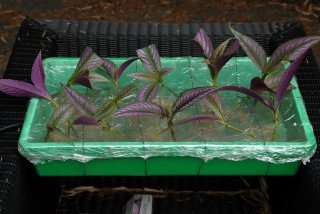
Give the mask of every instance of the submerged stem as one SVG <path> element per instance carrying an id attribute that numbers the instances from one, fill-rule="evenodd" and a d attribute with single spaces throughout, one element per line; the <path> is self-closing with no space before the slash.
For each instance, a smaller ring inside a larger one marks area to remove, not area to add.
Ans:
<path id="1" fill-rule="evenodd" d="M 170 129 L 170 132 L 173 142 L 176 142 L 176 136 L 174 131 L 172 127 L 173 126 L 173 122 L 172 121 L 173 117 L 171 114 L 167 121 L 167 129 Z"/>
<path id="2" fill-rule="evenodd" d="M 239 108 L 244 104 L 245 104 L 244 100 L 242 98 L 241 101 L 238 102 L 230 111 L 225 114 L 225 116 L 228 116 L 232 113 L 237 109 Z"/>
<path id="3" fill-rule="evenodd" d="M 111 130 L 111 126 L 107 123 L 105 123 L 102 121 L 98 121 L 100 125 L 101 125 L 103 130 Z"/>
<path id="4" fill-rule="evenodd" d="M 173 94 L 176 98 L 180 97 L 172 90 L 163 83 L 162 82 L 162 87 L 163 87 Z"/>
<path id="5" fill-rule="evenodd" d="M 279 124 L 278 113 L 277 111 L 274 115 L 274 129 L 272 137 L 272 141 L 275 141 L 278 135 L 278 130 Z"/>
<path id="6" fill-rule="evenodd" d="M 225 125 L 226 127 L 242 133 L 243 134 L 247 135 L 253 138 L 257 138 L 256 137 L 254 134 L 250 133 L 248 133 L 248 132 L 235 127 L 227 123 L 222 121 L 218 121 L 219 123 Z"/>
<path id="7" fill-rule="evenodd" d="M 170 133 L 173 141 L 176 142 L 177 140 L 176 141 L 176 136 L 174 131 L 171 127 L 170 129 Z"/>

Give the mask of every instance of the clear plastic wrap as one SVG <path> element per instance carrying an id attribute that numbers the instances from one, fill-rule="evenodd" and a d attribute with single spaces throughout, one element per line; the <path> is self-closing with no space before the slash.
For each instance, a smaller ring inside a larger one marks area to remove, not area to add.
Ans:
<path id="1" fill-rule="evenodd" d="M 48 133 L 47 125 L 53 108 L 47 100 L 31 99 L 26 119 L 20 138 L 19 151 L 33 163 L 38 164 L 54 160 L 74 160 L 85 162 L 95 159 L 106 159 L 123 157 L 130 158 L 138 157 L 146 159 L 150 157 L 170 157 L 183 156 L 199 158 L 205 161 L 216 159 L 223 159 L 237 161 L 251 159 L 274 163 L 286 163 L 300 160 L 304 162 L 308 161 L 315 151 L 315 141 L 312 128 L 307 116 L 299 90 L 297 88 L 287 93 L 281 107 L 280 120 L 276 142 L 272 142 L 271 138 L 274 130 L 273 113 L 262 104 L 255 102 L 244 95 L 232 91 L 220 92 L 223 114 L 227 117 L 228 125 L 213 121 L 195 121 L 174 128 L 176 141 L 172 139 L 169 131 L 161 132 L 167 128 L 165 120 L 157 117 L 117 118 L 109 118 L 107 122 L 113 130 L 104 130 L 99 126 L 74 126 L 73 136 L 69 138 L 56 131 Z M 162 66 L 176 69 L 164 78 L 165 86 L 161 87 L 154 101 L 155 102 L 170 109 L 176 95 L 190 88 L 212 85 L 208 68 L 202 58 L 162 58 Z M 220 72 L 218 82 L 222 85 L 235 85 L 249 87 L 251 78 L 261 75 L 256 67 L 246 58 L 234 58 L 228 62 Z M 60 82 L 66 82 L 76 65 L 77 59 L 62 59 L 57 61 L 50 59 L 44 62 L 46 75 L 46 83 L 49 91 L 61 100 L 65 99 L 61 94 Z M 104 90 L 98 91 L 87 89 L 81 86 L 74 87 L 80 92 L 87 95 L 95 104 L 99 105 L 110 96 L 114 89 L 111 82 L 97 85 Z M 213 115 L 210 110 L 203 102 L 199 102 L 178 114 L 174 121 L 194 115 Z M 133 82 L 132 78 L 125 76 L 129 73 L 143 71 L 143 67 L 139 61 L 132 64 L 123 76 L 120 83 L 120 87 Z M 121 104 L 120 108 L 135 100 L 135 96 L 131 95 Z M 119 59 L 114 62 L 118 64 L 124 60 Z M 143 82 L 138 85 L 139 89 Z M 291 82 L 297 86 L 295 81 Z"/>

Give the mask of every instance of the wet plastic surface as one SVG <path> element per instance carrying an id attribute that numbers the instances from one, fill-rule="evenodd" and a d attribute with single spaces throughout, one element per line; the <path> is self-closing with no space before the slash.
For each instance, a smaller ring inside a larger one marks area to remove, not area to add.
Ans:
<path id="1" fill-rule="evenodd" d="M 282 174 L 287 175 L 295 173 L 301 160 L 307 161 L 314 152 L 315 148 L 315 141 L 299 90 L 296 88 L 288 94 L 282 106 L 281 123 L 277 142 L 270 142 L 273 130 L 272 113 L 259 104 L 254 104 L 243 96 L 233 92 L 221 92 L 225 112 L 230 112 L 228 119 L 229 123 L 240 128 L 245 132 L 254 134 L 255 138 L 213 122 L 195 122 L 176 128 L 177 142 L 173 142 L 169 133 L 158 134 L 165 127 L 161 119 L 149 118 L 111 121 L 125 136 L 107 132 L 95 127 L 79 127 L 80 136 L 86 136 L 79 139 L 74 143 L 67 139 L 59 138 L 59 135 L 49 136 L 50 142 L 44 142 L 46 137 L 46 125 L 52 111 L 47 101 L 36 99 L 31 100 L 24 127 L 21 134 L 19 151 L 37 166 L 38 172 L 43 175 L 163 175 L 180 174 L 191 175 L 202 174 L 251 175 Z M 209 72 L 202 58 L 162 58 L 163 67 L 172 67 L 176 69 L 165 78 L 165 83 L 177 93 L 189 88 L 210 85 L 210 77 Z M 247 87 L 251 78 L 260 74 L 251 62 L 246 58 L 234 58 L 221 71 L 218 79 L 221 85 L 233 84 Z M 76 64 L 78 59 L 50 58 L 44 61 L 47 78 L 46 83 L 51 94 L 57 93 L 60 89 L 60 82 L 65 82 L 71 74 Z M 193 114 L 196 112 L 209 113 L 199 104 L 177 115 L 182 118 L 188 114 Z M 155 101 L 170 106 L 173 101 L 171 94 L 164 89 L 159 93 L 165 95 L 166 99 L 157 97 Z M 127 73 L 140 71 L 144 68 L 138 61 L 130 66 Z M 75 87 L 80 91 L 92 97 L 100 97 L 96 93 L 81 87 Z M 122 85 L 133 80 L 128 77 L 123 76 Z M 234 106 L 239 103 L 243 103 L 240 107 L 231 112 Z M 115 59 L 118 64 L 125 59 Z M 107 84 L 98 87 L 111 88 Z M 63 141 L 58 144 L 52 141 Z M 95 103 L 100 100 L 94 98 Z M 293 85 L 298 85 L 293 81 Z M 103 91 L 97 93 L 107 93 Z"/>

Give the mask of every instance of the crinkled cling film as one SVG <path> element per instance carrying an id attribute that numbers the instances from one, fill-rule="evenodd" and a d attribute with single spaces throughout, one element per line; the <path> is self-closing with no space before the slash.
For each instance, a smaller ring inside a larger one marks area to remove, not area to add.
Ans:
<path id="1" fill-rule="evenodd" d="M 294 79 L 292 83 L 296 88 L 287 94 L 281 106 L 280 120 L 276 142 L 270 141 L 274 130 L 273 113 L 262 104 L 257 102 L 245 95 L 230 91 L 219 92 L 223 112 L 232 128 L 214 121 L 194 121 L 175 128 L 176 141 L 174 142 L 169 131 L 162 131 L 167 128 L 164 119 L 157 117 L 108 118 L 107 122 L 112 129 L 103 129 L 99 126 L 70 126 L 65 123 L 63 129 L 69 134 L 69 138 L 55 130 L 48 133 L 47 125 L 52 112 L 52 106 L 47 100 L 35 98 L 31 99 L 20 141 L 23 142 L 19 147 L 20 152 L 35 164 L 43 163 L 49 160 L 75 160 L 83 162 L 95 159 L 126 157 L 141 157 L 145 159 L 158 156 L 186 156 L 200 158 L 206 161 L 217 158 L 237 161 L 249 159 L 254 159 L 274 163 L 285 163 L 300 160 L 304 162 L 308 161 L 315 151 L 313 130 L 306 114 L 304 104 Z M 170 109 L 177 95 L 187 89 L 203 86 L 209 86 L 211 82 L 210 73 L 202 58 L 182 57 L 178 58 L 161 58 L 162 67 L 174 68 L 174 71 L 164 77 L 164 83 L 154 101 Z M 60 99 L 65 99 L 62 92 L 60 83 L 66 83 L 76 66 L 78 59 L 74 58 L 49 58 L 44 61 L 46 77 L 46 85 L 50 93 Z M 248 58 L 232 58 L 221 70 L 218 79 L 220 85 L 233 85 L 249 87 L 251 78 L 262 75 Z M 86 95 L 97 105 L 112 97 L 117 89 L 110 83 L 98 83 L 97 86 L 104 90 L 94 90 L 79 86 L 73 86 L 81 93 Z M 137 90 L 142 86 L 142 82 L 127 76 L 127 74 L 146 70 L 139 60 L 130 65 L 123 75 L 120 82 L 119 88 L 137 81 L 136 91 L 119 103 L 119 108 L 123 107 L 136 99 L 135 95 Z M 205 115 L 212 114 L 211 110 L 202 101 L 177 114 L 176 121 L 192 115 Z M 118 65 L 127 59 L 111 59 Z M 75 114 L 72 118 L 79 116 Z"/>

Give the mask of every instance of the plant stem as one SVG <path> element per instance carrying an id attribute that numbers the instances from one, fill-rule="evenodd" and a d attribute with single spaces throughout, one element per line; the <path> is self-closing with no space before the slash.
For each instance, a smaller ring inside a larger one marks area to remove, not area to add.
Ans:
<path id="1" fill-rule="evenodd" d="M 216 79 L 212 79 L 212 85 L 213 87 L 217 87 L 218 85 Z"/>
<path id="2" fill-rule="evenodd" d="M 57 109 L 59 106 L 56 100 L 50 99 L 49 100 Z"/>
<path id="3" fill-rule="evenodd" d="M 173 117 L 171 114 L 167 121 L 167 129 L 170 129 L 170 132 L 173 142 L 176 142 L 176 136 L 174 131 L 172 127 L 173 123 L 172 121 Z"/>
<path id="4" fill-rule="evenodd" d="M 111 126 L 107 123 L 101 122 L 103 121 L 98 121 L 101 126 L 102 126 L 103 130 L 111 130 Z"/>
<path id="5" fill-rule="evenodd" d="M 227 123 L 222 121 L 218 121 L 219 123 L 225 125 L 226 127 L 242 133 L 243 134 L 247 135 L 253 138 L 257 138 L 256 137 L 255 135 L 242 130 L 231 125 Z"/>
<path id="6" fill-rule="evenodd" d="M 176 98 L 180 97 L 173 91 L 163 83 L 162 82 L 162 87 L 163 87 L 173 94 Z"/>
<path id="7" fill-rule="evenodd" d="M 176 141 L 176 136 L 174 131 L 171 127 L 170 129 L 170 133 L 172 137 L 172 139 L 175 143 Z"/>
<path id="8" fill-rule="evenodd" d="M 261 79 L 263 81 L 264 81 L 268 74 L 269 73 L 264 73 Z"/>
<path id="9" fill-rule="evenodd" d="M 81 67 L 79 71 L 78 69 L 78 72 L 73 73 L 72 75 L 68 80 L 67 84 L 65 85 L 69 86 L 74 83 L 75 80 L 77 76 L 81 76 L 79 74 L 81 73 L 83 69 Z"/>
<path id="10" fill-rule="evenodd" d="M 278 113 L 277 111 L 274 115 L 274 129 L 272 137 L 272 141 L 275 141 L 278 135 L 278 130 L 279 124 Z"/>
<path id="11" fill-rule="evenodd" d="M 226 114 L 225 116 L 228 116 L 237 109 L 241 107 L 244 103 L 244 101 L 242 100 L 240 101 L 227 113 Z"/>
<path id="12" fill-rule="evenodd" d="M 217 80 L 218 76 L 216 75 L 214 76 L 212 76 L 212 86 L 214 87 L 218 87 L 218 81 Z"/>

